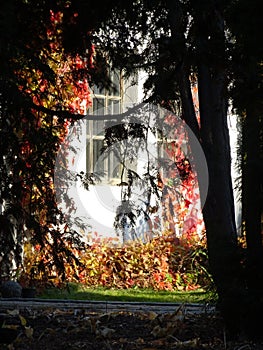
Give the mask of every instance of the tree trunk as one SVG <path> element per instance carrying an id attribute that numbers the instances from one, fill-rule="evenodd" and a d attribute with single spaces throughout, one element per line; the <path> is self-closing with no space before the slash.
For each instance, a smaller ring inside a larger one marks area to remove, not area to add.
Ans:
<path id="1" fill-rule="evenodd" d="M 188 142 L 190 146 L 192 157 L 191 164 L 196 172 L 198 180 L 201 204 L 202 208 L 206 198 L 207 188 L 207 170 L 206 168 L 200 159 L 200 149 L 196 149 L 196 142 L 200 141 L 200 129 L 194 105 L 191 87 L 190 74 L 189 66 L 185 63 L 185 59 L 187 56 L 187 50 L 185 40 L 185 29 L 183 18 L 183 12 L 179 1 L 169 0 L 167 2 L 169 11 L 168 18 L 171 31 L 171 50 L 176 63 L 177 61 L 176 74 L 175 74 L 179 89 L 182 107 L 182 118 L 194 134 L 188 133 Z"/>
<path id="2" fill-rule="evenodd" d="M 226 93 L 227 87 L 225 65 L 225 50 L 224 43 L 225 39 L 224 24 L 222 13 L 223 9 L 218 8 L 212 1 L 207 3 L 203 9 L 197 8 L 196 13 L 199 31 L 197 35 L 198 70 L 198 87 L 201 130 L 201 142 L 207 161 L 209 177 L 209 187 L 206 202 L 203 208 L 203 214 L 206 230 L 210 269 L 219 295 L 219 306 L 225 321 L 226 328 L 231 335 L 239 333 L 243 327 L 243 306 L 245 295 L 245 288 L 240 261 L 235 220 L 233 191 L 231 177 L 231 162 L 229 132 L 227 122 L 227 110 Z"/>
<path id="3" fill-rule="evenodd" d="M 230 147 L 227 120 L 227 110 L 224 95 L 225 84 L 223 71 L 212 74 L 208 67 L 200 64 L 198 76 L 198 85 L 200 109 L 202 146 L 207 160 L 209 176 L 209 186 L 208 193 L 205 205 L 203 209 L 203 215 L 206 228 L 210 268 L 216 285 L 219 297 L 221 309 L 226 321 L 227 327 L 230 333 L 238 332 L 240 317 L 240 305 L 242 297 L 243 285 L 239 260 L 234 211 L 234 205 L 233 192 L 231 178 L 231 166 Z"/>
<path id="4" fill-rule="evenodd" d="M 201 122 L 201 127 L 200 131 L 194 110 L 189 78 L 189 73 L 183 59 L 186 51 L 184 35 L 185 30 L 182 20 L 182 10 L 178 1 L 167 1 L 170 10 L 168 18 L 171 28 L 171 33 L 174 45 L 172 48 L 176 62 L 181 62 L 177 69 L 177 77 L 182 103 L 183 117 L 202 144 L 208 166 L 209 178 L 209 187 L 205 205 L 203 209 L 204 220 L 206 227 L 210 265 L 219 295 L 223 301 L 225 297 L 230 298 L 239 293 L 240 275 L 237 240 L 235 221 L 233 192 L 231 178 L 231 168 L 230 147 L 227 122 L 227 107 L 224 95 L 226 84 L 225 80 L 224 63 L 215 69 L 213 60 L 206 57 L 210 49 L 208 39 L 212 31 L 217 40 L 221 41 L 218 47 L 220 57 L 224 57 L 224 32 L 223 21 L 218 12 L 211 6 L 216 15 L 217 24 L 210 25 L 209 14 L 205 6 L 203 10 L 198 6 L 195 19 L 200 25 L 200 31 L 197 41 L 197 51 L 200 56 L 199 61 L 198 81 L 199 103 Z M 199 173 L 199 183 L 203 183 Z"/>
<path id="5" fill-rule="evenodd" d="M 245 227 L 247 246 L 247 273 L 248 285 L 251 290 L 257 291 L 261 294 L 263 287 L 263 255 L 261 229 L 261 185 L 262 177 L 260 147 L 260 120 L 255 101 L 254 101 L 253 105 L 247 106 L 246 115 L 243 127 L 243 158 L 244 156 L 242 174 L 242 195 L 243 219 Z"/>
<path id="6" fill-rule="evenodd" d="M 197 138 L 199 140 L 199 127 L 196 115 L 192 96 L 190 80 L 189 81 L 190 74 L 190 70 L 184 61 L 186 55 L 185 32 L 185 26 L 183 22 L 183 12 L 179 1 L 172 0 L 168 0 L 167 3 L 169 11 L 168 16 L 169 23 L 171 31 L 171 51 L 175 61 L 177 63 L 176 72 L 176 77 L 178 84 L 181 99 L 182 107 L 182 117 L 183 119 L 191 129 Z"/>

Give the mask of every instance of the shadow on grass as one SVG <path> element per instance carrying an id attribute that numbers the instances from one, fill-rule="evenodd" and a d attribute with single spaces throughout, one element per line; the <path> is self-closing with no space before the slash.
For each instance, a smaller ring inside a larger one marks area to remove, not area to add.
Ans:
<path id="1" fill-rule="evenodd" d="M 38 296 L 41 298 L 50 299 L 86 300 L 103 301 L 112 301 L 135 302 L 148 302 L 181 303 L 204 303 L 211 299 L 211 293 L 202 290 L 190 291 L 158 291 L 147 289 L 137 289 L 133 288 L 127 289 L 118 289 L 96 288 L 89 288 L 76 284 L 70 284 L 68 288 L 62 289 L 54 288 L 46 290 Z"/>

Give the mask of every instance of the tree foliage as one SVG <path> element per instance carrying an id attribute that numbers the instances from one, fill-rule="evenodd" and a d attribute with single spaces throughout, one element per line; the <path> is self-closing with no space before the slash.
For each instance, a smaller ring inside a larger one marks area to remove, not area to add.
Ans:
<path id="1" fill-rule="evenodd" d="M 228 329 L 232 332 L 239 332 L 242 328 L 256 333 L 256 325 L 249 328 L 244 315 L 251 315 L 248 306 L 248 300 L 252 300 L 255 304 L 260 302 L 258 295 L 253 292 L 254 286 L 247 287 L 252 266 L 256 266 L 257 273 L 252 275 L 261 279 L 262 241 L 259 222 L 260 206 L 260 171 L 255 165 L 260 161 L 259 152 L 262 136 L 260 132 L 262 105 L 259 101 L 262 81 L 261 67 L 262 63 L 262 51 L 259 47 L 260 17 L 253 12 L 253 25 L 247 18 L 246 12 L 251 13 L 252 6 L 243 1 L 206 1 L 201 3 L 194 1 L 168 1 L 132 1 L 121 3 L 117 1 L 111 3 L 110 16 L 102 21 L 102 30 L 93 36 L 96 45 L 101 46 L 111 59 L 113 66 L 122 69 L 129 75 L 134 69 L 145 69 L 149 75 L 144 87 L 148 98 L 178 113 L 186 121 L 202 144 L 207 160 L 209 172 L 209 191 L 203 211 L 208 241 L 210 264 L 221 301 L 221 308 L 227 321 Z M 245 205 L 246 226 L 251 228 L 247 231 L 248 248 L 246 252 L 249 258 L 254 257 L 244 270 L 241 265 L 235 224 L 233 193 L 230 168 L 231 164 L 229 139 L 227 121 L 227 113 L 231 100 L 238 113 L 245 113 L 246 127 L 244 131 L 244 182 L 243 201 Z M 200 111 L 200 123 L 196 117 L 191 90 L 191 79 L 197 79 Z M 256 141 L 252 137 L 253 131 L 249 132 L 250 128 L 257 134 Z M 202 190 L 202 179 L 199 177 L 199 184 Z M 252 214 L 257 212 L 257 220 Z M 258 198 L 253 202 L 253 195 Z"/>
<path id="2" fill-rule="evenodd" d="M 253 6 L 241 0 L 228 2 L 209 0 L 203 2 L 171 0 L 137 0 L 105 2 L 103 12 L 100 3 L 96 4 L 90 1 L 59 2 L 11 1 L 1 4 L 1 12 L 6 14 L 0 18 L 1 40 L 1 147 L 3 154 L 1 161 L 1 196 L 6 212 L 0 217 L 4 225 L 10 226 L 12 216 L 16 220 L 16 238 L 10 230 L 4 229 L 2 235 L 11 245 L 23 241 L 24 233 L 21 237 L 25 222 L 39 243 L 45 246 L 48 230 L 39 226 L 41 215 L 53 224 L 57 214 L 50 183 L 54 156 L 59 143 L 59 136 L 63 135 L 65 118 L 81 118 L 81 113 L 73 115 L 72 105 L 64 104 L 63 88 L 67 91 L 67 100 L 84 87 L 72 84 L 69 90 L 67 71 L 64 80 L 58 80 L 54 51 L 59 41 L 59 61 L 74 64 L 77 53 L 88 65 L 93 42 L 97 49 L 93 66 L 73 67 L 68 74 L 75 82 L 86 77 L 87 82 L 111 87 L 109 79 L 105 79 L 105 66 L 109 61 L 113 68 L 120 68 L 127 76 L 138 69 L 144 69 L 149 75 L 144 87 L 149 101 L 156 102 L 176 113 L 189 125 L 202 145 L 207 159 L 209 174 L 209 191 L 203 211 L 207 234 L 210 265 L 221 301 L 221 306 L 228 328 L 232 333 L 244 331 L 251 336 L 258 336 L 257 317 L 261 317 L 260 290 L 255 293 L 255 287 L 248 278 L 251 268 L 247 264 L 245 271 L 241 265 L 234 218 L 234 207 L 230 165 L 230 148 L 227 124 L 227 110 L 231 99 L 234 106 L 244 119 L 244 184 L 243 198 L 247 230 L 247 254 L 253 266 L 262 266 L 262 245 L 259 224 L 261 183 L 257 163 L 261 156 L 259 151 L 262 141 L 262 104 L 260 100 L 262 85 L 262 49 L 259 36 L 261 20 L 259 12 L 254 11 L 252 16 L 247 16 Z M 196 116 L 191 88 L 192 80 L 198 83 L 200 119 Z M 61 253 L 60 244 L 65 244 L 60 232 L 55 230 L 52 237 L 51 250 Z M 54 45 L 48 33 L 56 21 L 58 30 Z M 42 105 L 35 101 L 41 93 L 44 101 L 50 97 L 54 105 Z M 31 202 L 27 198 L 26 211 L 21 204 L 27 192 L 32 191 Z M 257 313 L 253 320 L 250 306 L 250 300 Z M 262 280 L 262 270 L 258 269 L 254 276 Z M 257 213 L 257 224 L 253 226 L 253 212 Z M 59 255 L 57 264 L 62 265 L 64 255 Z M 13 247 L 13 254 L 19 255 L 19 247 Z M 199 186 L 202 192 L 202 178 L 198 176 Z M 259 1 L 253 1 L 254 6 L 260 8 Z M 254 143 L 251 135 L 255 132 L 256 136 Z M 50 9 L 53 14 L 53 23 L 50 14 Z M 62 15 L 62 21 L 55 17 Z M 256 181 L 250 181 L 252 174 Z M 252 195 L 257 198 L 254 203 Z M 28 168 L 31 174 L 28 178 Z"/>
<path id="3" fill-rule="evenodd" d="M 68 246 L 68 242 L 79 244 L 77 234 L 70 231 L 64 222 L 63 217 L 56 204 L 53 182 L 54 165 L 58 148 L 67 133 L 67 126 L 71 121 L 70 116 L 74 113 L 83 114 L 80 103 L 90 104 L 90 94 L 87 75 L 88 68 L 91 64 L 90 58 L 92 49 L 88 52 L 86 61 L 82 60 L 79 55 L 67 55 L 62 45 L 62 11 L 48 3 L 36 3 L 16 1 L 12 1 L 7 4 L 3 4 L 1 13 L 5 14 L 0 23 L 3 34 L 1 38 L 1 109 L 1 204 L 2 208 L 1 219 L 1 238 L 3 242 L 1 252 L 1 278 L 10 278 L 22 264 L 22 246 L 28 240 L 37 243 L 49 250 L 53 258 L 53 263 L 57 266 L 59 273 L 64 274 L 64 261 L 75 259 Z M 58 113 L 64 110 L 68 114 L 62 115 Z"/>

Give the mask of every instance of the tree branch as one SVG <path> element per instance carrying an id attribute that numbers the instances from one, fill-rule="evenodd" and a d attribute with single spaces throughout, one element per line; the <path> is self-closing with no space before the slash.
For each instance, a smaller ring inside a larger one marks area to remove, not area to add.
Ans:
<path id="1" fill-rule="evenodd" d="M 71 113 L 70 111 L 62 110 L 54 110 L 32 103 L 32 108 L 40 112 L 41 112 L 54 116 L 60 117 L 66 119 L 70 119 L 76 121 L 83 119 L 92 120 L 118 120 L 120 121 L 128 117 L 137 110 L 141 108 L 145 103 L 149 102 L 149 99 L 146 100 L 130 108 L 125 112 L 117 114 L 106 114 L 101 115 L 87 114 Z"/>

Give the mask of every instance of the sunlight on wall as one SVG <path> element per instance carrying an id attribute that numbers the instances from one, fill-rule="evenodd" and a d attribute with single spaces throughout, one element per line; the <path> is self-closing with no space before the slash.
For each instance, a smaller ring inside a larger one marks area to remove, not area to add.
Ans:
<path id="1" fill-rule="evenodd" d="M 67 158 L 68 168 L 74 175 L 77 181 L 71 181 L 67 193 L 68 197 L 72 202 L 76 210 L 69 210 L 69 204 L 60 197 L 60 206 L 70 219 L 71 227 L 77 231 L 82 233 L 84 238 L 89 242 L 93 237 L 97 238 L 100 237 L 104 238 L 111 237 L 122 242 L 123 239 L 130 239 L 136 236 L 142 239 L 151 236 L 155 229 L 160 232 L 166 230 L 173 232 L 178 237 L 192 230 L 198 231 L 197 235 L 201 236 L 204 228 L 199 197 L 199 189 L 193 189 L 193 198 L 197 198 L 186 204 L 185 209 L 184 222 L 180 222 L 176 219 L 177 213 L 173 214 L 170 224 L 162 222 L 163 213 L 164 207 L 160 206 L 157 212 L 152 216 L 150 221 L 146 221 L 144 217 L 140 216 L 137 218 L 135 230 L 127 226 L 121 234 L 114 229 L 114 222 L 117 208 L 121 205 L 121 186 L 112 186 L 108 184 L 89 185 L 89 190 L 85 189 L 77 175 L 81 172 L 86 173 L 86 148 L 86 120 L 78 124 L 76 132 L 77 136 L 73 134 L 71 140 L 73 148 L 67 149 Z M 143 98 L 143 83 L 146 76 L 142 74 L 138 78 L 139 84 L 135 86 L 130 86 L 126 88 L 124 101 L 141 101 Z M 235 166 L 237 133 L 236 120 L 232 115 L 229 121 L 230 139 L 231 143 L 233 164 L 232 163 L 233 182 L 238 175 Z M 145 170 L 147 156 L 143 148 L 138 155 L 136 173 L 143 174 Z M 150 135 L 149 140 L 150 150 L 152 154 L 152 159 L 157 159 L 157 143 L 155 135 Z M 240 225 L 241 215 L 241 205 L 235 190 L 236 212 L 237 225 Z M 134 202 L 144 200 L 139 188 L 135 187 L 132 193 L 132 199 Z M 181 191 L 187 190 L 183 185 Z M 187 198 L 186 192 L 184 197 Z"/>

